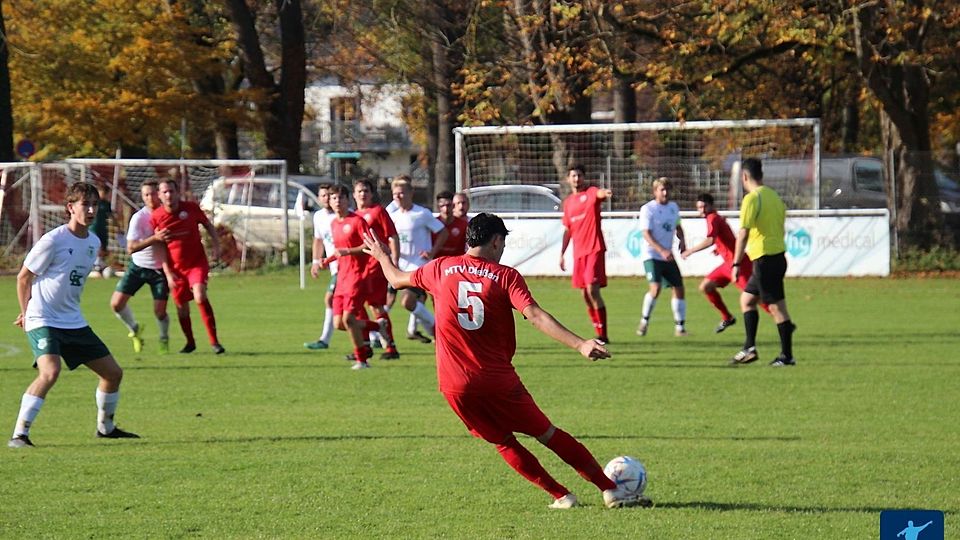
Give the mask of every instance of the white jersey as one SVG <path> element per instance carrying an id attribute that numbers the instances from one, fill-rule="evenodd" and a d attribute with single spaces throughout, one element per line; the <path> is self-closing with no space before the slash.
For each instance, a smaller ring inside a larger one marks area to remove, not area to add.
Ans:
<path id="1" fill-rule="evenodd" d="M 61 329 L 75 329 L 89 326 L 80 309 L 80 298 L 86 280 L 94 265 L 101 243 L 98 237 L 89 230 L 87 238 L 78 238 L 64 224 L 41 236 L 41 238 L 28 253 L 23 265 L 37 276 L 33 282 L 24 321 L 24 329 L 27 331 L 42 327 L 51 327 Z"/>
<path id="2" fill-rule="evenodd" d="M 669 201 L 665 204 L 659 204 L 655 199 L 642 206 L 640 213 L 640 229 L 650 231 L 655 241 L 663 247 L 672 250 L 676 229 L 680 222 L 679 207 L 675 202 Z M 644 261 L 652 259 L 657 260 L 666 260 L 643 238 L 643 250 L 641 258 Z"/>
<path id="3" fill-rule="evenodd" d="M 403 271 L 412 271 L 424 265 L 429 260 L 421 256 L 421 253 L 432 251 L 432 233 L 438 233 L 445 228 L 444 224 L 433 215 L 431 211 L 419 205 L 414 204 L 409 210 L 404 210 L 397 205 L 394 210 L 389 212 L 390 216 L 394 223 L 399 237 L 400 251 L 399 268 Z"/>
<path id="4" fill-rule="evenodd" d="M 332 233 L 332 223 L 336 215 L 334 211 L 323 208 L 315 212 L 313 218 L 314 238 L 322 240 L 324 247 L 325 256 L 331 256 L 337 251 L 333 244 Z M 337 274 L 338 268 L 338 262 L 334 260 L 330 263 L 329 267 L 331 274 Z"/>
<path id="5" fill-rule="evenodd" d="M 126 237 L 128 245 L 133 241 L 141 241 L 153 235 L 154 230 L 150 222 L 150 218 L 152 210 L 149 207 L 145 206 L 132 215 L 130 220 Z M 162 247 L 157 245 L 152 245 L 130 255 L 133 263 L 142 268 L 160 270 L 162 266 L 163 255 L 161 251 Z"/>

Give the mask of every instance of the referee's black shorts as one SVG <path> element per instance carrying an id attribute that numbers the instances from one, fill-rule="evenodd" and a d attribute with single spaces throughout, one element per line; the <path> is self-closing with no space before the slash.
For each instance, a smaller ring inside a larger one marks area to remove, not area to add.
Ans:
<path id="1" fill-rule="evenodd" d="M 787 268 L 785 253 L 770 255 L 764 255 L 753 261 L 753 272 L 746 286 L 744 291 L 755 296 L 759 296 L 762 302 L 766 304 L 774 304 L 785 299 L 784 284 L 784 279 Z"/>

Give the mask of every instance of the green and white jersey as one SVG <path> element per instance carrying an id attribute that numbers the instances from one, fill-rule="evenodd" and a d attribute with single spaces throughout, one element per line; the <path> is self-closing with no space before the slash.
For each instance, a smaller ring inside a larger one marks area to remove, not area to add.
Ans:
<path id="1" fill-rule="evenodd" d="M 664 248 L 672 249 L 677 227 L 681 221 L 679 207 L 674 201 L 669 201 L 665 204 L 660 204 L 656 200 L 652 200 L 640 207 L 639 228 L 643 230 L 649 230 L 654 240 Z M 666 260 L 644 238 L 641 260 Z"/>
<path id="2" fill-rule="evenodd" d="M 33 282 L 24 322 L 24 329 L 28 331 L 45 326 L 62 329 L 75 329 L 89 326 L 80 309 L 80 297 L 86 280 L 93 267 L 100 245 L 100 239 L 90 231 L 85 239 L 77 237 L 64 224 L 42 236 L 38 243 L 29 251 L 23 265 L 37 276 Z"/>
<path id="3" fill-rule="evenodd" d="M 135 241 L 141 241 L 153 235 L 154 230 L 151 224 L 151 209 L 145 205 L 131 217 L 126 237 L 128 242 Z M 131 255 L 131 258 L 136 265 L 142 268 L 157 270 L 162 268 L 162 256 L 159 250 L 163 248 L 154 244 Z"/>

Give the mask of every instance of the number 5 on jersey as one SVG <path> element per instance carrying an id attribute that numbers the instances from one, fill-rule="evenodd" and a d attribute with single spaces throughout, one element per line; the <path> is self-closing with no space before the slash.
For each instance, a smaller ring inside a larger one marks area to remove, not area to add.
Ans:
<path id="1" fill-rule="evenodd" d="M 472 309 L 467 312 L 459 312 L 457 318 L 461 327 L 467 330 L 477 330 L 484 324 L 484 305 L 480 297 L 468 293 L 474 293 L 478 294 L 482 292 L 482 283 L 477 283 L 466 281 L 460 281 L 458 284 L 458 306 L 463 309 Z"/>

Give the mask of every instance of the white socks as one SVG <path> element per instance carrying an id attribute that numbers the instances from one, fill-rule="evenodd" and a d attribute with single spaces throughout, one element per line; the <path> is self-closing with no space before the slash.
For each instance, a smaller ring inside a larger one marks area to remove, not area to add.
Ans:
<path id="1" fill-rule="evenodd" d="M 410 336 L 414 335 L 417 329 L 417 322 L 418 320 L 416 315 L 412 312 L 411 312 L 408 319 L 407 330 L 407 335 Z"/>
<path id="2" fill-rule="evenodd" d="M 24 393 L 21 402 L 21 406 L 13 434 L 14 437 L 22 435 L 28 437 L 30 428 L 40 409 L 44 402 L 43 398 Z"/>
<path id="3" fill-rule="evenodd" d="M 685 321 L 686 311 L 686 303 L 685 299 L 679 299 L 673 298 L 671 301 L 671 306 L 673 311 L 675 324 L 682 327 Z"/>
<path id="4" fill-rule="evenodd" d="M 412 313 L 418 318 L 429 334 L 433 335 L 434 333 L 435 320 L 433 315 L 426 307 L 423 303 L 418 301 L 415 308 Z"/>
<path id="5" fill-rule="evenodd" d="M 111 433 L 116 427 L 113 419 L 119 399 L 119 392 L 109 393 L 104 393 L 98 388 L 96 392 L 96 401 L 98 409 L 97 422 L 97 428 L 100 433 L 105 434 Z"/>
<path id="6" fill-rule="evenodd" d="M 658 300 L 655 298 L 648 292 L 644 297 L 642 307 L 642 319 L 649 319 L 655 306 Z"/>
<path id="7" fill-rule="evenodd" d="M 162 319 L 157 319 L 158 326 L 159 330 L 159 339 L 162 341 L 169 341 L 169 333 L 170 317 L 166 316 Z"/>
<path id="8" fill-rule="evenodd" d="M 333 319 L 333 313 L 332 308 L 326 307 L 324 315 L 324 319 L 322 333 L 319 340 L 329 344 L 334 332 Z"/>
<path id="9" fill-rule="evenodd" d="M 119 311 L 115 312 L 115 314 L 124 324 L 130 332 L 136 332 L 138 325 L 132 311 L 129 306 L 125 306 Z"/>

